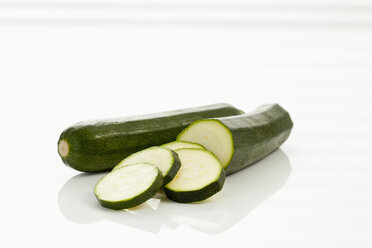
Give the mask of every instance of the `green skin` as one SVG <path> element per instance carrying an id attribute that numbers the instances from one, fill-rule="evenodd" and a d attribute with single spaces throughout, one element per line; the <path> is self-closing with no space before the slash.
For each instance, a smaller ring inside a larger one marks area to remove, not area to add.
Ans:
<path id="1" fill-rule="evenodd" d="M 168 151 L 172 154 L 173 162 L 171 167 L 168 171 L 166 175 L 163 175 L 163 185 L 165 185 L 167 184 L 175 177 L 181 166 L 181 163 L 177 153 L 167 148 L 163 147 L 165 149 L 170 150 Z M 120 165 L 120 162 L 118 165 L 113 168 L 113 171 L 121 168 L 128 165 Z M 135 153 L 131 155 L 127 157 L 129 157 L 133 156 Z M 152 148 L 148 148 L 146 149 L 150 149 Z M 122 161 L 123 162 L 125 159 Z M 139 152 L 141 152 L 140 150 Z"/>
<path id="2" fill-rule="evenodd" d="M 204 200 L 210 197 L 219 192 L 222 188 L 224 184 L 226 176 L 225 171 L 222 169 L 220 174 L 217 180 L 211 183 L 205 187 L 197 190 L 191 191 L 175 191 L 170 189 L 165 186 L 164 191 L 167 197 L 168 198 L 173 201 L 181 203 L 188 203 L 200 201 Z"/>
<path id="3" fill-rule="evenodd" d="M 233 153 L 228 164 L 225 168 L 226 176 L 245 168 L 263 158 L 278 148 L 286 141 L 290 134 L 293 126 L 293 123 L 288 112 L 278 104 L 268 104 L 266 105 L 262 105 L 252 112 L 247 114 L 236 116 L 216 118 L 209 120 L 203 120 L 197 121 L 190 125 L 194 125 L 202 121 L 218 121 L 225 127 L 231 136 L 233 141 Z M 187 131 L 187 127 L 178 137 L 178 139 L 182 140 L 182 134 Z"/>
<path id="4" fill-rule="evenodd" d="M 181 166 L 181 163 L 177 153 L 171 150 L 173 157 L 173 163 L 171 167 L 168 171 L 166 175 L 164 175 L 163 185 L 165 185 L 172 181 L 174 177 L 175 177 Z"/>
<path id="5" fill-rule="evenodd" d="M 145 202 L 153 197 L 159 190 L 162 187 L 163 183 L 163 179 L 162 174 L 158 168 L 158 174 L 152 185 L 145 191 L 142 193 L 138 195 L 133 197 L 133 198 L 121 201 L 113 201 L 113 202 L 100 199 L 95 193 L 95 195 L 99 203 L 104 207 L 116 210 L 126 209 L 134 207 L 139 205 Z"/>
<path id="6" fill-rule="evenodd" d="M 195 121 L 201 119 L 237 115 L 242 114 L 239 110 L 228 104 L 215 104 L 211 105 L 198 107 L 153 114 L 118 119 L 81 122 L 74 125 L 64 130 L 60 136 L 58 143 L 63 140 L 68 143 L 68 152 L 67 156 L 61 157 L 63 162 L 67 165 L 79 171 L 86 172 L 96 172 L 110 170 L 124 158 L 135 152 L 139 151 L 151 146 L 158 146 L 175 140 L 179 132 L 183 130 L 186 126 Z"/>
<path id="7" fill-rule="evenodd" d="M 293 123 L 288 112 L 278 104 L 270 104 L 266 105 L 262 105 L 252 112 L 241 116 L 237 118 L 231 117 L 217 119 L 228 128 L 232 134 L 234 146 L 234 153 L 229 164 L 225 170 L 227 175 L 229 175 L 246 167 L 263 158 L 281 146 L 288 138 L 293 127 Z"/>

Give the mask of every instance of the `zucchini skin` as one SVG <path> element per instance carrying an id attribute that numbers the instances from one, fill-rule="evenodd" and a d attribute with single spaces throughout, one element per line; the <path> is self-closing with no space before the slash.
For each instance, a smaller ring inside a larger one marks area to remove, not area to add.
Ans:
<path id="1" fill-rule="evenodd" d="M 59 138 L 58 144 L 62 141 L 66 141 L 68 145 L 68 154 L 65 156 L 61 156 L 63 163 L 81 172 L 98 172 L 112 169 L 119 162 L 131 154 L 151 146 L 158 146 L 176 140 L 178 133 L 191 123 L 199 119 L 220 117 L 237 115 L 241 114 L 240 110 L 228 104 L 221 103 L 216 104 L 152 114 L 115 119 L 80 122 L 70 127 L 63 131 Z"/>
<path id="2" fill-rule="evenodd" d="M 171 151 L 173 158 L 173 162 L 172 166 L 168 172 L 167 175 L 163 176 L 163 185 L 165 185 L 172 181 L 174 177 L 175 177 L 181 166 L 181 162 L 177 153 L 172 150 L 168 149 Z"/>
<path id="3" fill-rule="evenodd" d="M 226 177 L 225 171 L 222 169 L 218 180 L 213 182 L 205 187 L 201 189 L 192 191 L 175 191 L 168 188 L 166 186 L 163 188 L 166 195 L 170 200 L 181 203 L 188 203 L 200 201 L 204 200 L 212 196 L 221 190 L 224 184 Z"/>
<path id="4" fill-rule="evenodd" d="M 118 210 L 131 208 L 139 205 L 145 202 L 151 198 L 156 194 L 163 184 L 163 179 L 162 174 L 158 168 L 154 165 L 157 169 L 158 173 L 157 177 L 151 186 L 144 192 L 139 195 L 128 200 L 121 201 L 117 201 L 113 202 L 100 199 L 96 194 L 95 196 L 99 203 L 104 207 L 109 208 L 114 210 Z"/>
<path id="5" fill-rule="evenodd" d="M 287 140 L 293 127 L 293 123 L 288 112 L 278 104 L 268 104 L 260 106 L 250 113 L 234 117 L 216 118 L 220 122 L 229 129 L 232 135 L 233 139 L 234 152 L 229 164 L 225 169 L 227 175 L 234 173 L 246 167 L 263 158 L 278 148 Z"/>

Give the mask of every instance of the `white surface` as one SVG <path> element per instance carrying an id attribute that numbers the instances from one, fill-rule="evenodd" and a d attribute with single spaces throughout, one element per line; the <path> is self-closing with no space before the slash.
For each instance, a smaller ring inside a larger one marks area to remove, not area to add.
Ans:
<path id="1" fill-rule="evenodd" d="M 276 4 L 273 8 L 257 5 L 215 8 L 201 7 L 169 9 L 163 5 L 157 9 L 137 7 L 140 18 L 125 15 L 126 8 L 89 8 L 68 6 L 56 8 L 52 6 L 0 5 L 0 99 L 2 119 L 1 124 L 1 223 L 2 229 L 1 247 L 112 247 L 133 245 L 155 247 L 217 247 L 237 246 L 246 247 L 372 247 L 372 241 L 372 130 L 372 47 L 371 4 L 366 1 L 342 1 L 341 8 L 336 1 L 318 2 L 304 1 L 307 5 Z M 292 135 L 280 150 L 250 168 L 229 177 L 222 192 L 206 203 L 184 205 L 156 199 L 133 211 L 115 212 L 99 207 L 94 198 L 93 186 L 101 175 L 80 174 L 63 165 L 57 154 L 57 139 L 62 129 L 79 120 L 140 114 L 206 104 L 228 102 L 248 111 L 263 103 L 277 102 L 290 111 L 295 124 Z M 174 10 L 181 14 L 181 21 L 173 15 Z M 74 19 L 80 9 L 83 19 Z"/>

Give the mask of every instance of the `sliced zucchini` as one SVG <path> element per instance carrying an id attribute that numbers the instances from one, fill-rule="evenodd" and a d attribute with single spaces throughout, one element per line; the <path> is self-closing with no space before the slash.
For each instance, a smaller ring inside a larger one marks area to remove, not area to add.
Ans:
<path id="1" fill-rule="evenodd" d="M 175 150 L 183 148 L 192 148 L 205 149 L 202 145 L 195 143 L 188 142 L 182 141 L 172 141 L 174 142 L 167 143 L 162 145 L 161 147 L 165 147 L 170 149 L 174 151 Z"/>
<path id="2" fill-rule="evenodd" d="M 252 112 L 247 114 L 231 117 L 208 119 L 196 121 L 186 128 L 178 135 L 177 140 L 199 143 L 214 154 L 222 163 L 227 175 L 231 174 L 242 169 L 263 158 L 275 150 L 288 139 L 293 125 L 293 123 L 288 112 L 278 104 L 269 104 L 267 105 L 262 105 Z"/>
<path id="3" fill-rule="evenodd" d="M 122 160 L 118 165 L 113 168 L 113 172 L 114 171 L 130 164 L 141 162 L 145 162 L 153 164 L 157 166 L 160 170 L 162 172 L 164 184 L 169 183 L 175 176 L 180 168 L 181 163 L 177 154 L 173 151 L 167 148 L 163 147 L 151 147 L 135 153 Z"/>
<path id="4" fill-rule="evenodd" d="M 233 140 L 232 135 L 228 128 L 222 124 L 220 121 L 212 119 L 206 119 L 192 124 L 182 132 L 180 134 L 177 139 L 189 141 L 200 142 L 208 150 L 215 154 L 222 164 L 225 169 L 228 164 L 234 151 Z"/>
<path id="5" fill-rule="evenodd" d="M 137 206 L 154 196 L 163 184 L 163 177 L 158 167 L 149 163 L 135 163 L 137 164 L 132 164 L 113 171 L 101 179 L 96 185 L 94 189 L 95 196 L 101 205 L 107 208 L 114 209 L 116 210 L 129 208 Z"/>
<path id="6" fill-rule="evenodd" d="M 168 198 L 174 201 L 182 203 L 186 203 L 205 200 L 218 192 L 222 189 L 225 179 L 225 173 L 219 160 L 210 152 L 206 150 L 191 148 L 184 148 L 182 149 L 176 150 L 181 161 L 181 167 L 175 178 L 168 184 L 164 188 L 164 192 Z"/>

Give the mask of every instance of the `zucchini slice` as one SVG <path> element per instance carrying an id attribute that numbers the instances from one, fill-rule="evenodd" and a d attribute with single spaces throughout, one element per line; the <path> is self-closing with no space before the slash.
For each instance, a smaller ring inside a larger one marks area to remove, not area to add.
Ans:
<path id="1" fill-rule="evenodd" d="M 163 184 L 163 179 L 162 174 L 157 166 L 147 163 L 137 163 L 135 164 L 129 165 L 116 170 L 103 177 L 96 185 L 94 189 L 95 196 L 101 205 L 107 208 L 114 209 L 116 210 L 129 208 L 137 206 L 154 196 Z"/>
<path id="2" fill-rule="evenodd" d="M 225 179 L 225 173 L 219 160 L 210 152 L 206 150 L 191 148 L 184 148 L 176 151 L 178 154 L 181 161 L 181 168 L 174 179 L 169 184 L 165 185 L 164 190 L 165 193 L 168 198 L 174 201 L 182 203 L 186 203 L 205 200 L 218 192 L 222 189 Z"/>
<path id="3" fill-rule="evenodd" d="M 160 147 L 165 147 L 170 149 L 174 151 L 175 150 L 183 148 L 190 148 L 205 149 L 202 145 L 195 143 L 188 142 L 182 141 L 174 141 L 166 144 L 164 144 Z"/>
<path id="4" fill-rule="evenodd" d="M 178 135 L 177 139 L 179 140 L 198 143 L 202 145 L 208 150 L 215 154 L 222 164 L 225 170 L 227 175 L 231 174 L 240 170 L 263 158 L 276 149 L 287 140 L 293 127 L 293 123 L 288 112 L 278 104 L 269 104 L 267 105 L 262 105 L 252 112 L 247 114 L 231 117 L 216 118 L 196 121 L 189 126 Z"/>
<path id="5" fill-rule="evenodd" d="M 65 129 L 59 137 L 58 146 L 58 152 L 63 162 L 67 165 L 79 171 L 86 172 L 94 172 L 110 170 L 122 160 L 131 154 L 152 146 L 158 146 L 176 140 L 177 135 L 185 128 L 194 121 L 207 118 L 221 117 L 242 114 L 238 109 L 228 104 L 221 103 L 211 105 L 168 111 L 159 113 L 119 118 L 79 122 Z"/>
<path id="6" fill-rule="evenodd" d="M 141 162 L 145 162 L 153 164 L 157 166 L 160 170 L 162 172 L 164 184 L 169 183 L 175 176 L 180 168 L 181 164 L 178 155 L 173 151 L 167 148 L 163 147 L 151 147 L 135 153 L 122 160 L 118 165 L 113 168 L 113 172 L 114 171 L 130 164 Z"/>

